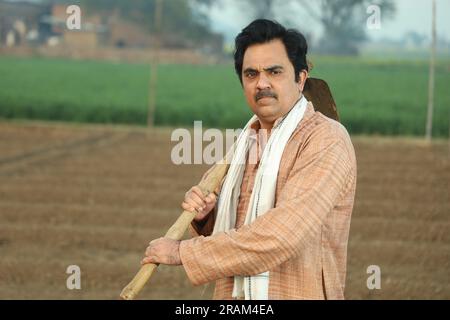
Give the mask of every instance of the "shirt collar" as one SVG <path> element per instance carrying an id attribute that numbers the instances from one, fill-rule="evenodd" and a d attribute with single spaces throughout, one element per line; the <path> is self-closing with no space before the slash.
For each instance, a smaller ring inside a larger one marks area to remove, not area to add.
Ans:
<path id="1" fill-rule="evenodd" d="M 250 124 L 250 130 L 251 128 L 250 134 L 250 138 L 255 138 L 261 128 L 261 123 L 259 119 L 257 118 L 254 122 Z M 282 121 L 283 117 L 282 115 L 281 117 L 277 118 L 275 122 L 274 123 L 273 128 L 275 127 Z"/>
<path id="2" fill-rule="evenodd" d="M 252 139 L 256 139 L 258 133 L 261 128 L 261 123 L 259 119 L 257 118 L 254 122 L 250 124 L 250 132 L 249 137 Z M 314 115 L 315 111 L 314 107 L 310 101 L 309 100 L 306 108 L 305 113 L 300 124 L 298 125 L 302 125 L 308 121 L 305 120 L 308 120 Z M 275 127 L 283 120 L 284 116 L 280 116 L 280 117 L 276 119 L 274 123 L 273 128 Z"/>

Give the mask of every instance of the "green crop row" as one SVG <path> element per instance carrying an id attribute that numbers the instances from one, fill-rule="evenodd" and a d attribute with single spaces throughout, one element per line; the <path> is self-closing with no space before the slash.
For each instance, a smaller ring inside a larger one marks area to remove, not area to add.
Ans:
<path id="1" fill-rule="evenodd" d="M 0 117 L 99 123 L 114 123 L 146 125 L 149 90 L 150 66 L 143 64 L 118 64 L 106 62 L 56 60 L 32 58 L 0 57 Z M 352 134 L 415 135 L 424 135 L 428 94 L 428 62 L 412 61 L 400 62 L 340 57 L 312 57 L 315 65 L 312 76 L 324 79 L 329 83 L 336 101 L 342 122 Z M 202 120 L 204 125 L 209 127 L 232 128 L 242 127 L 251 114 L 247 106 L 238 80 L 234 72 L 233 65 L 212 66 L 182 65 L 160 65 L 158 71 L 156 125 L 181 126 L 192 126 L 194 120 Z M 450 110 L 450 61 L 442 61 L 437 65 L 433 136 L 447 136 L 449 132 Z"/>

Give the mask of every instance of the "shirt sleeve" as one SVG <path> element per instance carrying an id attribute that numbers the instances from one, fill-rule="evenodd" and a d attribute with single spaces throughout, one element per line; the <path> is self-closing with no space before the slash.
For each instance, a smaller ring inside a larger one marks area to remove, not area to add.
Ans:
<path id="1" fill-rule="evenodd" d="M 322 224 L 345 188 L 350 185 L 350 180 L 356 174 L 351 171 L 355 170 L 354 150 L 346 130 L 340 125 L 319 125 L 304 142 L 299 152 L 275 207 L 256 219 L 253 223 L 208 237 L 201 236 L 180 242 L 180 255 L 184 268 L 190 280 L 195 286 L 219 279 L 236 275 L 254 275 L 270 270 L 293 257 L 313 239 L 321 230 Z"/>

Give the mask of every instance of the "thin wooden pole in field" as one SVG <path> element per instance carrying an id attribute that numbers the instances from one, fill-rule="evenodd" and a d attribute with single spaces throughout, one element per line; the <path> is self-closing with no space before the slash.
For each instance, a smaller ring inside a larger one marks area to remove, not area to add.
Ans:
<path id="1" fill-rule="evenodd" d="M 426 131 L 426 135 L 425 137 L 427 141 L 431 141 L 432 135 L 433 110 L 434 100 L 435 75 L 435 67 L 436 45 L 436 0 L 432 0 L 432 38 L 431 51 L 430 64 L 429 77 L 428 100 Z"/>
<path id="2" fill-rule="evenodd" d="M 153 57 L 151 58 L 150 69 L 149 95 L 148 100 L 148 105 L 147 126 L 152 127 L 154 123 L 156 108 L 157 84 L 157 72 L 159 60 L 159 54 L 161 43 L 161 32 L 162 18 L 163 4 L 162 0 L 156 0 L 155 4 L 154 23 L 155 30 L 153 39 L 154 45 L 152 45 Z"/>
<path id="3" fill-rule="evenodd" d="M 450 109 L 449 112 L 449 129 L 448 144 L 448 155 L 450 159 Z"/>

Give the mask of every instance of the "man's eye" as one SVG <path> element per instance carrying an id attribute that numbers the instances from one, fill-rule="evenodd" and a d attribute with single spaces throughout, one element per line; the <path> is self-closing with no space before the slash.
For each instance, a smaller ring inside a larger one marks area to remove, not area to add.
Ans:
<path id="1" fill-rule="evenodd" d="M 251 79 L 256 77 L 256 72 L 247 72 L 246 75 L 246 77 Z"/>
<path id="2" fill-rule="evenodd" d="M 273 75 L 278 75 L 282 73 L 281 70 L 272 70 L 271 73 Z"/>

